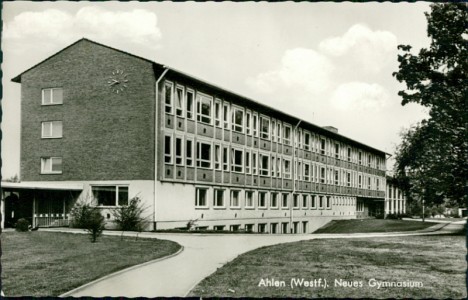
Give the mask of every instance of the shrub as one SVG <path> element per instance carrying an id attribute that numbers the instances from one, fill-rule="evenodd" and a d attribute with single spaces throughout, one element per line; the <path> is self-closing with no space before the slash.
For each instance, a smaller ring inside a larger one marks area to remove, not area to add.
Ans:
<path id="1" fill-rule="evenodd" d="M 83 200 L 79 200 L 74 206 L 71 210 L 70 213 L 72 219 L 71 226 L 77 228 L 82 228 L 88 231 L 92 243 L 94 243 L 101 234 L 104 229 L 105 221 L 98 208 L 90 205 L 89 197 L 87 197 Z"/>
<path id="2" fill-rule="evenodd" d="M 389 219 L 394 220 L 398 219 L 398 218 L 397 214 L 391 213 L 389 214 L 387 214 L 386 219 Z"/>
<path id="3" fill-rule="evenodd" d="M 141 216 L 145 208 L 141 206 L 141 200 L 139 197 L 135 197 L 129 200 L 129 205 L 120 207 L 112 211 L 113 216 L 118 228 L 123 231 L 136 231 L 141 232 L 144 228 L 146 224 L 146 220 Z"/>
<path id="4" fill-rule="evenodd" d="M 18 220 L 16 224 L 16 231 L 25 232 L 29 230 L 30 223 L 29 225 L 29 223 L 26 219 L 22 218 Z"/>

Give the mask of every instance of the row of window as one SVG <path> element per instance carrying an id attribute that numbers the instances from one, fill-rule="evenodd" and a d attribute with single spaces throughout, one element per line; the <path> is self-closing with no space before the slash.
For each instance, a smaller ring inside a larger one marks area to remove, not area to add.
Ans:
<path id="1" fill-rule="evenodd" d="M 276 209 L 280 208 L 285 209 L 289 209 L 291 193 L 272 192 L 262 191 L 243 191 L 233 189 L 229 190 L 221 188 L 214 188 L 212 198 L 211 207 L 216 209 L 230 207 L 230 208 L 239 209 L 242 207 L 246 209 L 253 209 L 257 208 L 262 209 Z M 340 196 L 330 196 L 306 194 L 292 194 L 292 208 L 297 209 L 330 209 L 334 206 L 353 206 L 356 202 L 355 198 Z M 195 208 L 210 208 L 209 188 L 204 188 L 200 187 L 196 189 Z"/>
<path id="2" fill-rule="evenodd" d="M 293 171 L 292 160 L 289 156 L 286 156 L 264 153 L 243 148 L 218 144 L 209 141 L 199 140 L 195 142 L 193 137 L 184 137 L 175 135 L 174 141 L 172 134 L 166 133 L 164 137 L 164 163 L 191 167 L 196 166 L 202 168 L 235 172 L 245 174 L 268 176 L 287 179 L 291 179 L 291 175 Z M 311 163 L 308 161 L 300 159 L 296 159 L 294 171 L 295 179 L 344 186 L 380 190 L 381 181 L 378 176 L 364 175 L 356 171 L 351 171 L 339 168 L 325 166 L 319 163 Z"/>
<path id="3" fill-rule="evenodd" d="M 205 94 L 172 82 L 166 81 L 164 87 L 165 114 L 172 114 L 189 119 L 195 120 L 195 115 L 197 121 L 206 124 L 240 133 L 258 137 L 287 145 L 292 145 L 293 134 L 291 125 L 281 121 L 251 110 Z M 385 158 L 374 155 L 317 134 L 312 133 L 302 128 L 298 128 L 294 135 L 294 145 L 298 148 L 312 151 L 361 165 L 366 165 L 383 170 L 385 169 Z M 194 110 L 196 106 L 196 113 Z"/>
<path id="4" fill-rule="evenodd" d="M 228 230 L 233 232 L 240 231 L 251 232 L 266 233 L 270 233 L 275 234 L 280 233 L 284 234 L 291 233 L 309 233 L 308 221 L 296 221 L 292 223 L 292 228 L 291 232 L 290 231 L 290 222 L 274 222 L 270 223 L 248 224 L 244 224 L 242 229 L 242 224 L 226 225 L 214 225 L 212 230 L 223 231 Z M 199 230 L 206 230 L 210 228 L 207 226 L 197 226 L 196 229 Z"/>

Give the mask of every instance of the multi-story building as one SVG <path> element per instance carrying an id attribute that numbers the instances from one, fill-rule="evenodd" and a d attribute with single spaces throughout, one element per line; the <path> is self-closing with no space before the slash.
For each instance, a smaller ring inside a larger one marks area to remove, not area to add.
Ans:
<path id="1" fill-rule="evenodd" d="M 386 180 L 385 173 L 386 153 L 339 134 L 335 128 L 318 126 L 163 65 L 86 39 L 81 39 L 14 78 L 14 82 L 21 83 L 21 184 L 3 184 L 3 198 L 16 196 L 26 209 L 21 214 L 31 218 L 33 225 L 65 224 L 71 207 L 78 197 L 91 196 L 108 220 L 112 220 L 111 209 L 128 203 L 129 198 L 138 195 L 143 201 L 151 228 L 160 229 L 184 227 L 192 220 L 199 229 L 236 230 L 245 229 L 259 232 L 282 233 L 290 232 L 305 233 L 312 231 L 333 219 L 346 219 L 370 216 L 384 210 Z"/>

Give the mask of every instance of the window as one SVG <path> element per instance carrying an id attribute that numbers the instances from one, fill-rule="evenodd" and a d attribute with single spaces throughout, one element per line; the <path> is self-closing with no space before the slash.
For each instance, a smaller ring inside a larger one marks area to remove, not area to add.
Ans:
<path id="1" fill-rule="evenodd" d="M 311 209 L 316 209 L 316 197 L 318 196 L 312 195 L 311 198 Z"/>
<path id="2" fill-rule="evenodd" d="M 275 157 L 272 153 L 271 158 L 271 176 L 275 176 L 276 172 L 275 169 L 276 165 L 275 161 Z"/>
<path id="3" fill-rule="evenodd" d="M 351 160 L 351 149 L 349 146 L 347 149 L 347 159 L 349 163 Z"/>
<path id="4" fill-rule="evenodd" d="M 270 120 L 264 117 L 261 117 L 260 119 L 261 123 L 260 127 L 260 134 L 261 138 L 268 139 L 270 138 Z"/>
<path id="5" fill-rule="evenodd" d="M 254 206 L 253 191 L 246 191 L 245 194 L 245 208 L 253 208 Z"/>
<path id="6" fill-rule="evenodd" d="M 281 123 L 278 121 L 276 129 L 277 131 L 276 135 L 277 139 L 277 142 L 280 143 L 281 141 Z"/>
<path id="7" fill-rule="evenodd" d="M 231 159 L 231 171 L 238 172 L 243 172 L 243 150 L 236 149 L 232 148 L 231 154 L 232 152 Z"/>
<path id="8" fill-rule="evenodd" d="M 372 178 L 368 177 L 368 189 L 371 189 L 371 179 Z"/>
<path id="9" fill-rule="evenodd" d="M 229 167 L 228 152 L 228 147 L 224 146 L 223 147 L 223 170 L 225 171 L 229 171 Z"/>
<path id="10" fill-rule="evenodd" d="M 376 190 L 379 190 L 380 188 L 380 182 L 378 178 L 376 180 Z"/>
<path id="11" fill-rule="evenodd" d="M 197 93 L 197 120 L 202 123 L 211 124 L 212 112 L 212 98 L 208 96 L 199 93 L 198 95 Z"/>
<path id="12" fill-rule="evenodd" d="M 42 138 L 61 138 L 62 136 L 62 121 L 49 121 L 45 122 L 42 122 Z"/>
<path id="13" fill-rule="evenodd" d="M 298 194 L 294 194 L 293 197 L 293 208 L 297 209 L 298 207 L 299 209 L 299 199 L 298 195 L 299 196 Z"/>
<path id="14" fill-rule="evenodd" d="M 282 196 L 282 208 L 288 208 L 289 204 L 288 206 L 288 193 L 283 193 Z"/>
<path id="15" fill-rule="evenodd" d="M 164 145 L 164 162 L 168 164 L 172 164 L 172 136 L 168 135 L 165 136 Z"/>
<path id="16" fill-rule="evenodd" d="M 228 103 L 224 103 L 223 108 L 223 117 L 224 129 L 229 129 L 229 105 Z"/>
<path id="17" fill-rule="evenodd" d="M 215 169 L 217 170 L 221 170 L 221 146 L 217 144 L 215 146 Z"/>
<path id="18" fill-rule="evenodd" d="M 319 196 L 319 208 L 322 209 L 323 209 L 323 203 L 324 205 L 323 200 L 323 196 Z"/>
<path id="19" fill-rule="evenodd" d="M 334 175 L 334 184 L 337 185 L 338 185 L 339 181 L 339 171 L 337 170 L 335 170 Z"/>
<path id="20" fill-rule="evenodd" d="M 310 164 L 308 163 L 304 163 L 304 172 L 303 177 L 305 181 L 309 181 L 310 179 Z"/>
<path id="21" fill-rule="evenodd" d="M 259 192 L 258 197 L 258 207 L 261 208 L 266 208 L 266 201 L 267 201 L 266 197 L 267 193 L 265 192 Z"/>
<path id="22" fill-rule="evenodd" d="M 211 168 L 211 144 L 206 143 L 202 142 L 197 142 L 197 155 L 196 153 L 197 161 L 197 167 L 207 168 Z"/>
<path id="23" fill-rule="evenodd" d="M 221 103 L 219 99 L 216 99 L 214 109 L 215 107 L 215 126 L 220 127 L 221 127 Z"/>
<path id="24" fill-rule="evenodd" d="M 215 189 L 214 192 L 213 207 L 223 207 L 225 206 L 224 201 L 224 190 L 220 189 Z"/>
<path id="25" fill-rule="evenodd" d="M 183 109 L 184 95 L 184 91 L 182 86 L 177 86 L 176 89 L 175 99 L 176 101 L 176 115 L 179 116 L 183 116 Z"/>
<path id="26" fill-rule="evenodd" d="M 271 193 L 270 206 L 272 208 L 278 208 L 278 195 L 279 194 L 271 192 L 273 193 Z"/>
<path id="27" fill-rule="evenodd" d="M 194 98 L 194 92 L 191 90 L 187 90 L 186 93 L 186 115 L 188 119 L 193 119 L 194 117 L 194 104 L 193 106 Z"/>
<path id="28" fill-rule="evenodd" d="M 175 159 L 176 165 L 183 165 L 183 155 L 182 142 L 182 138 L 178 137 L 176 137 L 175 142 Z"/>
<path id="29" fill-rule="evenodd" d="M 255 112 L 253 115 L 252 124 L 253 130 L 253 134 L 254 136 L 258 136 L 258 116 Z"/>
<path id="30" fill-rule="evenodd" d="M 236 190 L 232 190 L 234 191 L 231 191 L 231 202 L 230 206 L 233 207 L 240 207 L 240 203 L 239 198 L 240 191 Z"/>
<path id="31" fill-rule="evenodd" d="M 250 135 L 252 134 L 251 125 L 251 113 L 252 112 L 248 111 L 246 113 L 246 134 Z"/>
<path id="32" fill-rule="evenodd" d="M 331 209 L 331 198 L 332 197 L 328 196 L 326 198 L 326 205 L 327 209 Z"/>
<path id="33" fill-rule="evenodd" d="M 171 114 L 173 113 L 173 98 L 172 100 L 173 93 L 172 88 L 173 90 L 173 84 L 170 82 L 166 82 L 165 85 L 164 98 L 165 96 L 165 112 Z"/>
<path id="34" fill-rule="evenodd" d="M 304 194 L 302 196 L 302 208 L 305 209 L 308 207 L 308 195 Z"/>
<path id="35" fill-rule="evenodd" d="M 306 150 L 310 150 L 310 134 L 308 132 L 304 132 L 304 149 Z"/>
<path id="36" fill-rule="evenodd" d="M 283 143 L 286 145 L 290 145 L 291 143 L 291 127 L 288 125 L 284 125 L 284 132 Z"/>
<path id="37" fill-rule="evenodd" d="M 347 174 L 347 186 L 350 187 L 351 185 L 351 174 L 349 171 Z"/>
<path id="38" fill-rule="evenodd" d="M 257 175 L 257 154 L 256 152 L 252 152 L 252 165 L 253 175 Z"/>
<path id="39" fill-rule="evenodd" d="M 337 142 L 335 145 L 335 158 L 338 159 L 339 159 L 339 145 Z"/>
<path id="40" fill-rule="evenodd" d="M 324 167 L 321 167 L 320 170 L 321 170 L 321 174 L 320 179 L 321 177 L 320 181 L 321 183 L 325 183 L 326 172 Z"/>
<path id="41" fill-rule="evenodd" d="M 193 141 L 188 139 L 186 141 L 186 165 L 189 166 L 193 166 Z"/>
<path id="42" fill-rule="evenodd" d="M 62 158 L 60 157 L 44 157 L 42 158 L 41 159 L 41 174 L 61 174 L 62 172 Z"/>
<path id="43" fill-rule="evenodd" d="M 277 157 L 276 164 L 277 162 L 276 170 L 276 174 L 277 178 L 281 178 L 281 157 Z"/>
<path id="44" fill-rule="evenodd" d="M 246 150 L 245 155 L 245 172 L 246 174 L 250 174 L 251 172 L 251 166 L 250 162 L 251 164 L 250 158 L 251 160 L 250 150 Z"/>
<path id="45" fill-rule="evenodd" d="M 233 107 L 232 110 L 232 130 L 241 133 L 243 133 L 244 123 L 243 125 L 244 116 L 244 112 L 242 109 L 235 107 Z"/>
<path id="46" fill-rule="evenodd" d="M 271 130 L 271 141 L 274 142 L 276 141 L 276 120 L 272 119 Z"/>
<path id="47" fill-rule="evenodd" d="M 325 139 L 321 139 L 321 146 L 320 150 L 321 148 L 320 153 L 323 155 L 325 155 L 325 151 L 326 143 Z"/>
<path id="48" fill-rule="evenodd" d="M 359 152 L 358 155 L 358 161 L 359 165 L 362 165 L 362 152 Z"/>
<path id="49" fill-rule="evenodd" d="M 207 199 L 208 189 L 206 188 L 196 188 L 196 192 L 195 207 L 207 207 Z"/>
<path id="50" fill-rule="evenodd" d="M 42 105 L 48 105 L 63 104 L 63 89 L 61 88 L 48 88 L 46 89 L 42 89 Z"/>
<path id="51" fill-rule="evenodd" d="M 368 156 L 368 167 L 371 167 L 372 158 L 370 153 Z"/>
<path id="52" fill-rule="evenodd" d="M 362 188 L 362 177 L 360 174 L 358 177 L 358 187 L 361 188 Z"/>
<path id="53" fill-rule="evenodd" d="M 269 174 L 269 155 L 260 154 L 260 158 L 259 161 L 260 165 L 259 167 L 260 175 L 268 176 Z"/>
<path id="54" fill-rule="evenodd" d="M 290 179 L 291 177 L 291 160 L 289 159 L 283 158 L 283 166 L 284 164 L 283 171 L 283 175 L 285 179 Z"/>
<path id="55" fill-rule="evenodd" d="M 123 206 L 128 205 L 128 186 L 92 186 L 92 192 L 93 196 L 97 201 L 98 206 Z"/>

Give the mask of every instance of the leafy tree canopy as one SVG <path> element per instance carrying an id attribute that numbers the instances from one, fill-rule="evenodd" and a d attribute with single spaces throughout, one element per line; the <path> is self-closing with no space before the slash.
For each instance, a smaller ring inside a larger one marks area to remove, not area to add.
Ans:
<path id="1" fill-rule="evenodd" d="M 468 177 L 467 166 L 468 159 L 467 102 L 468 33 L 467 26 L 467 6 L 463 3 L 438 3 L 431 5 L 431 12 L 426 14 L 428 25 L 427 33 L 431 40 L 430 47 L 421 49 L 418 55 L 412 55 L 410 45 L 399 45 L 398 48 L 403 52 L 398 55 L 399 71 L 393 74 L 398 81 L 406 83 L 406 88 L 398 93 L 402 98 L 402 106 L 411 103 L 417 103 L 429 109 L 429 118 L 420 122 L 402 134 L 402 142 L 397 149 L 396 158 L 396 173 L 399 178 L 408 182 L 410 192 L 422 195 L 430 203 L 437 204 L 446 201 L 456 204 L 466 206 L 466 186 Z"/>

